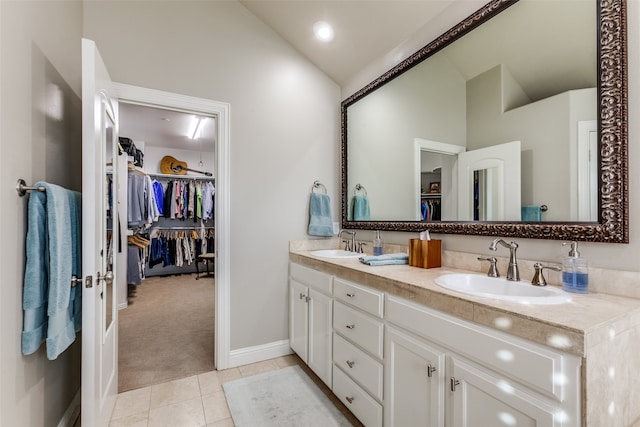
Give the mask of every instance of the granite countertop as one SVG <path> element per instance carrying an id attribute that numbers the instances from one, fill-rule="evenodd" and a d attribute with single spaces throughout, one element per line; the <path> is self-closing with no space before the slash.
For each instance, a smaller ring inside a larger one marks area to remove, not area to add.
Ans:
<path id="1" fill-rule="evenodd" d="M 554 305 L 530 305 L 472 296 L 445 289 L 435 284 L 434 279 L 443 274 L 464 272 L 478 274 L 478 272 L 446 267 L 426 269 L 404 265 L 368 266 L 355 259 L 338 259 L 322 258 L 311 255 L 311 250 L 291 245 L 289 255 L 291 261 L 355 282 L 410 300 L 455 316 L 576 355 L 586 357 L 590 349 L 608 339 L 611 334 L 616 334 L 628 329 L 640 327 L 640 300 L 600 293 L 571 294 L 572 302 Z"/>

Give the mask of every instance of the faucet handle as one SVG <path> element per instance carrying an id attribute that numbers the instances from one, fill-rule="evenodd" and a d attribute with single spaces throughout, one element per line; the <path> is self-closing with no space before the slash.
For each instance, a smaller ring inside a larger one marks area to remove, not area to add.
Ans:
<path id="1" fill-rule="evenodd" d="M 367 245 L 366 242 L 360 241 L 358 242 L 357 243 L 358 246 L 357 251 L 359 253 L 364 253 L 363 250 L 363 246 Z"/>
<path id="2" fill-rule="evenodd" d="M 543 274 L 543 269 L 550 269 L 556 271 L 561 271 L 562 269 L 557 266 L 545 266 L 538 262 L 534 264 L 534 271 L 535 269 L 534 275 L 532 279 L 531 284 L 537 286 L 547 286 L 546 280 Z"/>
<path id="3" fill-rule="evenodd" d="M 344 250 L 347 251 L 351 251 L 350 245 L 351 241 L 349 240 L 343 240 L 343 242 L 345 245 Z"/>
<path id="4" fill-rule="evenodd" d="M 497 260 L 495 257 L 478 257 L 477 259 L 480 261 L 486 261 L 490 262 L 490 266 L 487 275 L 490 277 L 500 277 L 500 275 L 498 271 L 496 266 Z"/>

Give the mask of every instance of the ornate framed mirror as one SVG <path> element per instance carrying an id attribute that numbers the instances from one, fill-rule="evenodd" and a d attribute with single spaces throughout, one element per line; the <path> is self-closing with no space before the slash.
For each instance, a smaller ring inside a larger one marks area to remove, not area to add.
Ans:
<path id="1" fill-rule="evenodd" d="M 416 232 L 426 229 L 439 233 L 628 243 L 627 89 L 626 0 L 543 1 L 531 0 L 494 0 L 342 102 L 341 109 L 341 161 L 342 223 L 344 228 Z M 368 205 L 367 216 L 354 215 L 354 204 L 364 196 Z M 498 46 L 512 53 L 502 57 L 491 49 Z M 495 150 L 508 146 L 511 151 L 507 157 Z"/>

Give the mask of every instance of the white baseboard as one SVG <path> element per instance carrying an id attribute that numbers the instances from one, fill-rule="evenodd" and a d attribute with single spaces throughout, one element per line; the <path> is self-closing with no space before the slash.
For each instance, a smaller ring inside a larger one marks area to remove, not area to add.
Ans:
<path id="1" fill-rule="evenodd" d="M 229 364 L 229 368 L 250 364 L 288 355 L 293 353 L 289 345 L 289 340 L 283 340 L 257 346 L 244 348 L 230 351 Z"/>
<path id="2" fill-rule="evenodd" d="M 80 389 L 79 389 L 73 399 L 69 406 L 65 412 L 62 418 L 59 422 L 57 427 L 73 427 L 76 421 L 80 414 L 81 406 L 80 408 L 81 398 L 81 393 Z"/>

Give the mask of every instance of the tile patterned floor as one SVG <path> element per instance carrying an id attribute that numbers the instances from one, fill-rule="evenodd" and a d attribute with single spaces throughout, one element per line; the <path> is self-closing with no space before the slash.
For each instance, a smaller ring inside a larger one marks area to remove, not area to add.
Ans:
<path id="1" fill-rule="evenodd" d="M 292 355 L 221 371 L 214 371 L 126 392 L 119 394 L 109 427 L 234 427 L 222 387 L 224 382 L 300 364 L 300 359 Z M 346 409 L 340 408 L 355 426 L 359 424 Z M 339 400 L 337 406 L 341 406 Z"/>

